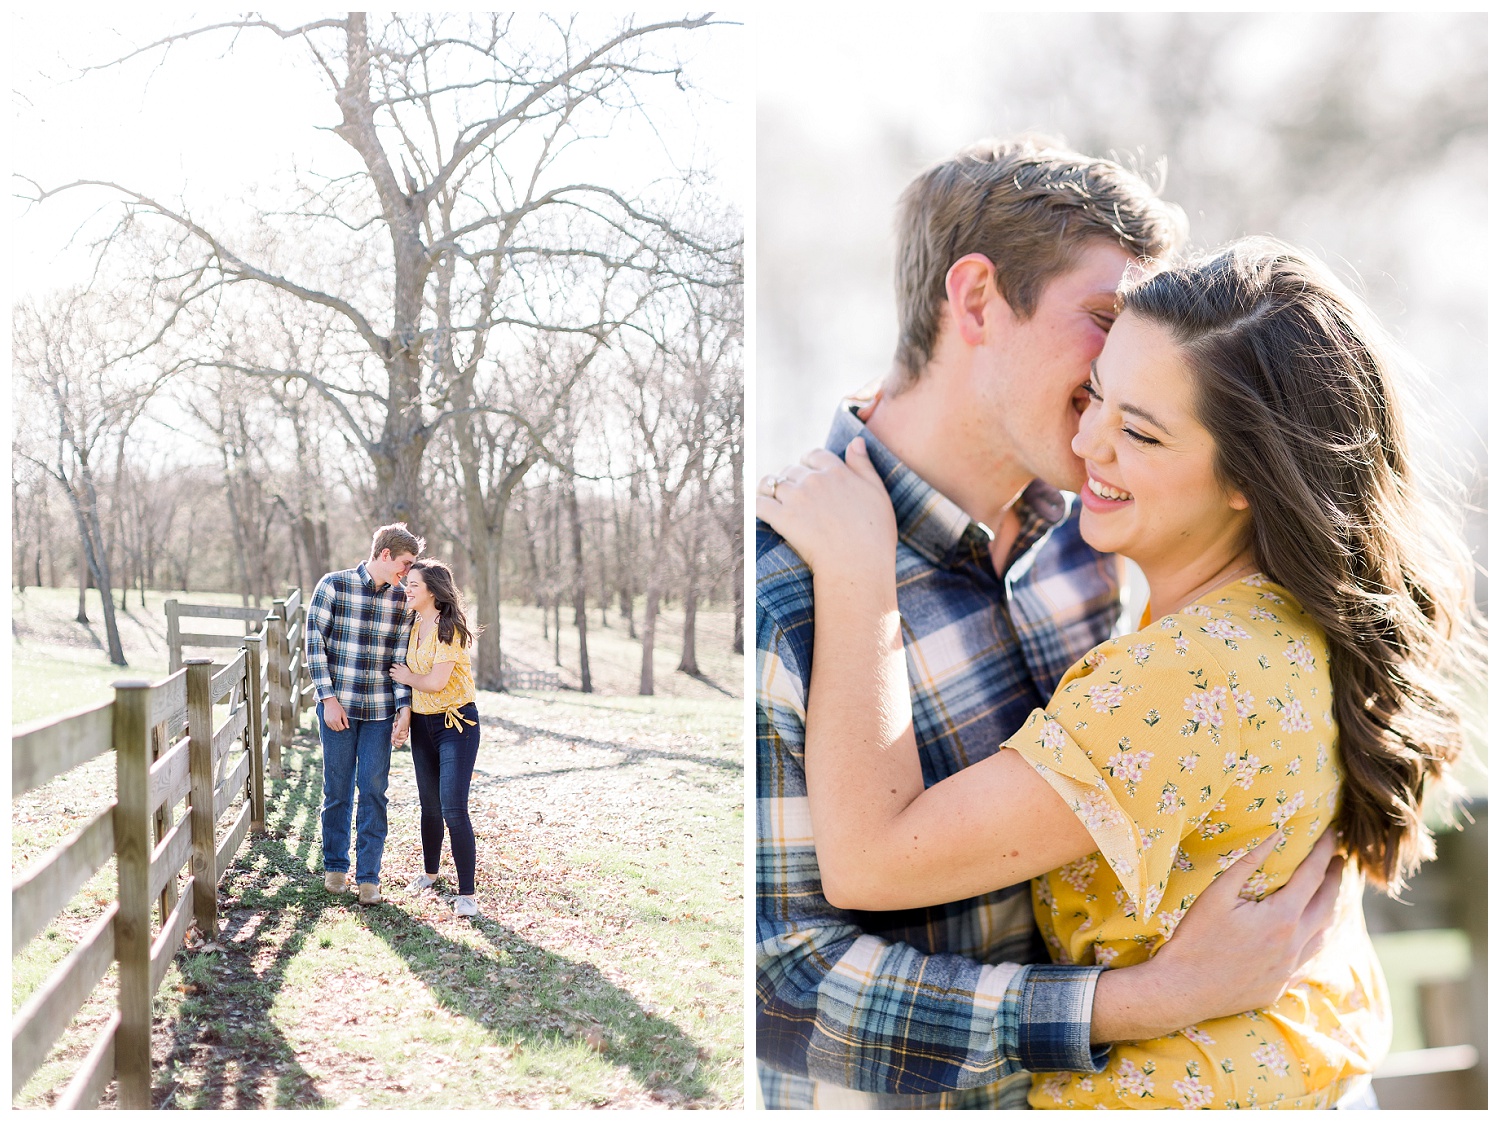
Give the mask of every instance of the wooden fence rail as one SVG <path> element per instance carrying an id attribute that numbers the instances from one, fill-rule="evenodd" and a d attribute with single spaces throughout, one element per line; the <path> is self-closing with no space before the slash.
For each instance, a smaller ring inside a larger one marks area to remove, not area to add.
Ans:
<path id="1" fill-rule="evenodd" d="M 12 737 L 12 798 L 16 800 L 76 767 L 113 750 L 117 766 L 113 800 L 14 879 L 12 889 L 12 957 L 46 929 L 111 858 L 116 860 L 119 893 L 12 1019 L 12 1094 L 21 1091 L 112 966 L 118 962 L 118 1004 L 55 1105 L 62 1110 L 95 1106 L 112 1079 L 118 1081 L 117 1105 L 130 1110 L 151 1107 L 151 1003 L 192 921 L 210 938 L 217 930 L 217 885 L 250 831 L 264 830 L 266 771 L 280 772 L 280 746 L 294 734 L 311 688 L 299 653 L 286 640 L 306 625 L 299 592 L 265 613 L 257 633 L 232 639 L 239 652 L 225 665 L 181 657 L 181 645 L 203 645 L 177 627 L 179 617 L 205 614 L 200 607 L 169 604 L 169 633 L 175 637 L 171 674 L 161 682 L 119 681 L 112 701 L 18 729 Z M 218 618 L 246 618 L 240 609 L 214 609 Z"/>
<path id="2" fill-rule="evenodd" d="M 225 619 L 244 621 L 247 632 L 262 635 L 266 649 L 262 656 L 269 698 L 262 719 L 272 779 L 282 776 L 281 748 L 301 722 L 302 714 L 315 707 L 316 697 L 305 662 L 305 631 L 306 609 L 301 589 L 292 587 L 285 598 L 274 599 L 271 608 L 189 604 L 172 599 L 165 602 L 170 671 L 175 672 L 185 664 L 184 648 L 216 649 L 241 647 L 244 639 L 230 634 L 182 631 L 182 620 Z"/>

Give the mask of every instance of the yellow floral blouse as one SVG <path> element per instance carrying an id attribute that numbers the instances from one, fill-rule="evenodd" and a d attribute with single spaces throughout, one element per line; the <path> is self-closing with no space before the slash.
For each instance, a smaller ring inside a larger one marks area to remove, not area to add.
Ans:
<path id="1" fill-rule="evenodd" d="M 1070 669 L 1046 710 L 1038 710 L 1006 745 L 1020 752 L 1067 802 L 1100 846 L 1098 851 L 1032 882 L 1037 920 L 1055 961 L 1116 967 L 1145 961 L 1170 937 L 1190 905 L 1215 877 L 1280 826 L 1288 837 L 1247 886 L 1260 896 L 1283 884 L 1335 814 L 1340 786 L 1325 636 L 1284 589 L 1259 574 L 1222 588 L 1139 632 L 1101 645 Z M 1037 1075 L 1029 1100 L 1034 1108 L 1328 1108 L 1370 1070 L 1389 1044 L 1390 1022 L 1384 983 L 1359 911 L 1359 877 L 1350 871 L 1342 888 L 1334 936 L 1314 961 L 1309 976 L 1270 1008 L 1199 1024 L 1161 1039 L 1115 1045 L 1103 1073 Z"/>
<path id="2" fill-rule="evenodd" d="M 413 689 L 412 709 L 414 713 L 424 714 L 450 713 L 450 723 L 459 719 L 456 711 L 462 706 L 477 699 L 468 648 L 455 643 L 440 643 L 435 625 L 425 642 L 419 640 L 419 621 L 413 621 L 407 646 L 406 665 L 417 676 L 426 676 L 438 663 L 451 662 L 455 665 L 447 684 L 441 691 L 430 693 Z"/>

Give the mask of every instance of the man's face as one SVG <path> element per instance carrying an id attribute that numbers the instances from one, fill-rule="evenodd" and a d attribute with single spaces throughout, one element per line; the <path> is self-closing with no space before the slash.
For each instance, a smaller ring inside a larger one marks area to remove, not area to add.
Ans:
<path id="1" fill-rule="evenodd" d="M 376 559 L 371 562 L 370 569 L 378 584 L 399 584 L 406 576 L 417 557 L 414 553 L 406 552 L 393 556 L 390 549 L 384 549 Z"/>
<path id="2" fill-rule="evenodd" d="M 1094 359 L 1099 355 L 1115 316 L 1115 295 L 1131 256 L 1116 244 L 1095 239 L 1084 246 L 1074 267 L 1046 284 L 1032 317 L 1019 321 L 999 297 L 993 301 L 1005 328 L 986 349 L 976 420 L 988 426 L 998 457 L 1017 460 L 1034 476 L 1062 489 L 1078 492 L 1086 479 L 1082 461 L 1071 449 L 1085 400 L 1081 393 Z"/>

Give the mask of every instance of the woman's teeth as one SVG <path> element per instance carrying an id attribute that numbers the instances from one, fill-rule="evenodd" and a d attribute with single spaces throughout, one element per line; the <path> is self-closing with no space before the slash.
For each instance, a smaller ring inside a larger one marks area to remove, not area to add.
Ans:
<path id="1" fill-rule="evenodd" d="M 1088 484 L 1089 489 L 1098 496 L 1114 501 L 1123 501 L 1130 500 L 1133 496 L 1128 492 L 1119 490 L 1102 483 L 1095 479 L 1089 477 Z"/>

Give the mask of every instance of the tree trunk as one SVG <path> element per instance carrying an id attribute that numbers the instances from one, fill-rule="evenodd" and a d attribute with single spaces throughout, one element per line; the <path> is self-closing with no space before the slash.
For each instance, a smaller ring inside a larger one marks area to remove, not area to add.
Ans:
<path id="1" fill-rule="evenodd" d="M 476 681 L 481 689 L 500 691 L 505 688 L 501 636 L 499 594 L 500 584 L 498 552 L 491 554 L 487 550 L 480 556 L 471 555 L 471 565 L 476 593 L 476 621 L 481 629 L 476 637 L 475 650 L 475 665 Z"/>
<path id="2" fill-rule="evenodd" d="M 642 656 L 639 693 L 642 697 L 654 695 L 654 644 L 657 622 L 662 596 L 662 568 L 669 536 L 672 503 L 664 498 L 654 530 L 651 553 L 651 563 L 647 573 L 645 610 L 641 631 Z"/>
<path id="3" fill-rule="evenodd" d="M 534 524 L 530 516 L 530 503 L 524 500 L 519 507 L 525 546 L 525 559 L 527 563 L 527 576 L 529 597 L 538 608 L 544 606 L 541 571 L 537 556 Z"/>
<path id="4" fill-rule="evenodd" d="M 731 475 L 733 500 L 731 545 L 734 562 L 732 570 L 733 632 L 732 651 L 736 654 L 744 655 L 745 573 L 745 517 L 743 472 L 744 466 L 744 440 L 738 436 L 744 432 L 741 425 L 731 452 Z M 743 417 L 743 397 L 741 397 L 741 411 L 739 415 Z"/>
<path id="5" fill-rule="evenodd" d="M 481 689 L 499 691 L 504 689 L 500 607 L 500 561 L 510 497 L 535 461 L 530 456 L 505 468 L 488 496 L 484 492 L 485 465 L 471 422 L 461 422 L 455 425 L 454 434 L 463 481 L 462 492 L 468 531 L 468 555 L 475 592 L 476 623 L 479 628 L 474 653 L 475 684 Z M 462 408 L 469 400 L 470 381 L 466 377 L 458 382 L 456 398 Z"/>
<path id="6" fill-rule="evenodd" d="M 19 485 L 13 475 L 12 491 L 13 543 L 15 560 L 14 565 L 18 583 L 18 591 L 24 592 L 26 588 L 26 551 L 27 547 L 24 543 L 26 538 L 21 526 L 20 515 Z"/>
<path id="7" fill-rule="evenodd" d="M 627 626 L 627 636 L 633 640 L 638 639 L 634 614 L 634 597 L 636 590 L 634 578 L 636 554 L 635 544 L 635 527 L 636 507 L 639 500 L 640 490 L 638 478 L 633 476 L 627 502 L 625 517 L 622 525 L 617 504 L 615 508 L 616 546 L 617 561 L 616 566 L 619 595 L 619 611 Z"/>
<path id="8" fill-rule="evenodd" d="M 303 547 L 308 566 L 308 585 L 314 584 L 323 574 L 332 571 L 331 550 L 329 544 L 327 520 L 321 518 L 315 522 L 308 515 L 303 515 L 300 521 Z"/>
<path id="9" fill-rule="evenodd" d="M 379 440 L 367 445 L 376 476 L 371 514 L 381 523 L 404 522 L 413 533 L 426 537 L 427 513 L 421 503 L 420 466 L 430 435 L 421 415 L 421 331 L 426 283 L 433 259 L 422 239 L 423 207 L 412 206 L 396 180 L 395 173 L 377 131 L 366 15 L 359 11 L 348 15 L 346 25 L 346 79 L 337 97 L 343 120 L 332 130 L 360 156 L 375 187 L 388 228 L 393 251 L 392 332 L 383 342 L 381 357 L 387 374 L 384 425 Z"/>
<path id="10" fill-rule="evenodd" d="M 80 465 L 81 482 L 88 508 L 65 477 L 61 479 L 74 512 L 84 558 L 88 571 L 101 594 L 109 659 L 112 664 L 123 667 L 127 666 L 119 634 L 107 559 L 102 546 L 103 535 L 97 516 L 97 494 L 85 464 Z M 80 622 L 88 622 L 80 603 Z"/>
<path id="11" fill-rule="evenodd" d="M 86 592 L 90 582 L 89 577 L 88 562 L 80 539 L 79 556 L 79 583 L 78 606 L 75 620 L 81 624 L 90 624 L 86 608 Z"/>
<path id="12" fill-rule="evenodd" d="M 607 615 L 610 598 L 610 588 L 606 546 L 607 531 L 604 517 L 601 511 L 597 520 L 598 532 L 597 545 L 593 552 L 598 562 L 598 572 L 599 582 L 598 587 L 602 629 L 608 629 Z"/>
<path id="13" fill-rule="evenodd" d="M 678 670 L 694 677 L 700 676 L 700 670 L 696 660 L 696 611 L 699 592 L 700 550 L 703 521 L 700 510 L 694 514 L 689 531 L 689 538 L 685 552 L 686 570 L 686 587 L 684 597 L 684 619 L 682 639 L 682 651 Z M 700 486 L 700 507 L 702 491 Z"/>
<path id="14" fill-rule="evenodd" d="M 565 496 L 571 521 L 571 534 L 574 569 L 574 612 L 579 641 L 580 690 L 591 694 L 592 688 L 587 643 L 586 581 L 582 540 L 582 530 L 574 481 L 571 476 L 564 479 Z"/>
<path id="15" fill-rule="evenodd" d="M 660 599 L 660 590 L 654 569 L 652 575 L 648 576 L 645 609 L 641 632 L 642 658 L 639 691 L 640 696 L 654 696 L 654 644 L 656 625 Z"/>
<path id="16" fill-rule="evenodd" d="M 677 670 L 698 678 L 702 674 L 696 661 L 696 638 L 695 631 L 698 594 L 696 579 L 696 572 L 691 576 L 684 602 L 684 623 L 681 658 Z"/>
<path id="17" fill-rule="evenodd" d="M 221 456 L 223 464 L 225 495 L 231 522 L 231 529 L 234 541 L 233 555 L 239 576 L 242 607 L 250 607 L 251 583 L 248 556 L 248 535 L 236 496 L 235 475 L 231 450 L 226 439 L 221 445 Z"/>

